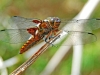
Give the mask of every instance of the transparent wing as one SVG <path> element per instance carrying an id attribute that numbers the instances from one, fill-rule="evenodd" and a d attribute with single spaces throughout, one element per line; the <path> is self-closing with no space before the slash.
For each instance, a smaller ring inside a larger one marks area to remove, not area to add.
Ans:
<path id="1" fill-rule="evenodd" d="M 0 33 L 0 41 L 8 42 L 13 43 L 19 43 L 27 41 L 31 35 L 31 33 L 30 35 L 27 31 L 28 28 L 32 28 L 36 27 L 39 23 L 38 22 L 42 21 L 37 19 L 31 18 L 25 18 L 17 16 L 13 16 L 13 18 L 12 16 L 8 22 L 10 23 L 6 26 L 0 25 L 0 30 L 1 28 Z"/>
<path id="2" fill-rule="evenodd" d="M 37 23 L 33 22 L 33 20 L 38 20 L 39 22 L 39 19 L 29 18 L 25 18 L 17 16 L 13 16 L 13 18 L 12 16 L 10 20 L 11 26 L 13 29 L 25 29 L 35 27 L 37 26 Z"/>
<path id="3" fill-rule="evenodd" d="M 17 43 L 26 42 L 29 38 L 29 37 L 32 35 L 28 33 L 26 29 L 3 29 L 5 30 L 0 30 L 0 41 L 8 42 L 13 43 Z"/>
<path id="4" fill-rule="evenodd" d="M 62 27 L 62 25 L 66 27 L 63 28 L 63 30 L 68 31 L 79 31 L 92 32 L 92 30 L 94 30 L 100 28 L 100 19 L 80 19 L 78 20 L 74 19 L 72 20 L 62 20 L 61 23 L 62 21 L 61 25 Z M 64 25 L 69 24 L 66 26 Z"/>
<path id="5" fill-rule="evenodd" d="M 64 37 L 65 35 L 64 43 L 62 44 L 63 46 L 72 45 L 79 45 L 91 43 L 96 41 L 97 40 L 96 36 L 92 33 L 85 32 L 75 31 L 64 31 L 65 34 L 56 40 L 59 41 L 60 41 L 61 37 Z M 56 42 L 53 44 L 57 44 L 58 45 Z M 68 40 L 65 40 L 66 39 Z"/>
<path id="6" fill-rule="evenodd" d="M 76 45 L 90 43 L 96 41 L 96 36 L 92 33 L 92 29 L 93 30 L 100 28 L 100 19 L 80 19 L 78 20 L 74 19 L 72 20 L 61 20 L 61 26 L 63 27 L 61 27 L 64 32 L 66 32 L 66 36 L 65 34 L 66 38 L 68 37 L 68 41 L 69 39 L 70 41 L 71 42 L 65 41 L 66 43 L 62 45 Z"/>
<path id="7" fill-rule="evenodd" d="M 1 28 L 0 33 L 0 41 L 8 42 L 13 43 L 19 43 L 27 41 L 31 35 L 31 33 L 30 35 L 27 31 L 28 28 L 32 28 L 36 27 L 38 23 L 35 23 L 34 20 L 37 21 L 41 21 L 37 19 L 33 19 L 25 18 L 17 16 L 13 16 L 13 18 L 12 16 L 8 22 L 10 23 L 6 26 L 0 25 L 0 30 Z"/>

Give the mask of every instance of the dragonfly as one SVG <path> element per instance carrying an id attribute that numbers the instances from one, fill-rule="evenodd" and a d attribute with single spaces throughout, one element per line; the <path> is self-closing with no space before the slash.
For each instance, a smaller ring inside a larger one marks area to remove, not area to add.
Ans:
<path id="1" fill-rule="evenodd" d="M 64 20 L 57 17 L 48 17 L 48 18 L 43 20 L 32 18 L 26 18 L 18 16 L 13 16 L 12 18 L 11 16 L 9 23 L 10 23 L 8 28 L 6 28 L 1 25 L 0 28 L 1 26 L 0 35 L 0 41 L 3 41 L 13 43 L 19 43 L 24 42 L 23 46 L 20 49 L 20 54 L 24 53 L 25 52 L 30 48 L 41 40 L 44 40 L 46 42 L 52 38 L 54 38 L 57 33 L 60 29 L 61 28 L 63 29 L 61 30 L 67 34 L 67 35 L 71 35 L 68 37 L 70 37 L 70 41 L 74 42 L 73 45 L 77 45 L 82 43 L 78 42 L 78 40 L 72 39 L 78 37 L 80 34 L 81 36 L 81 38 L 83 42 L 82 42 L 83 44 L 90 43 L 96 41 L 96 36 L 92 33 L 92 29 L 93 30 L 100 28 L 100 19 L 80 19 Z M 67 24 L 68 23 L 70 24 L 65 27 L 63 26 Z M 67 45 L 71 45 L 69 44 L 64 44 Z M 65 28 L 62 28 L 63 27 Z"/>

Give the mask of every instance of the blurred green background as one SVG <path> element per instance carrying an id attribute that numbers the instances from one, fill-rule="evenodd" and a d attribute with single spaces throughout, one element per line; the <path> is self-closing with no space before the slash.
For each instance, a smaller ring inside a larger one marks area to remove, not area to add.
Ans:
<path id="1" fill-rule="evenodd" d="M 33 18 L 44 19 L 50 16 L 56 16 L 62 18 L 62 19 L 67 18 L 72 18 L 76 16 L 81 10 L 83 6 L 84 6 L 87 1 L 88 0 L 0 0 L 0 21 L 0 25 L 5 24 L 6 24 L 6 18 L 10 16 L 14 16 L 16 15 L 28 18 Z M 99 33 L 100 29 L 94 31 L 98 39 L 97 40 L 95 43 L 93 43 L 85 45 L 84 46 L 82 61 L 81 71 L 81 75 L 100 75 L 100 42 L 99 37 L 100 39 L 100 35 Z M 20 65 L 27 59 L 23 57 L 23 55 L 18 54 L 20 49 L 21 45 L 17 44 L 16 45 L 12 45 L 9 43 L 7 43 L 0 41 L 0 56 L 2 56 L 3 60 L 6 60 L 14 56 L 18 56 L 20 61 L 20 62 L 12 66 L 7 68 L 9 73 L 10 73 Z M 47 51 L 42 54 L 32 66 L 25 71 L 23 75 L 39 75 L 39 74 L 44 68 L 48 62 L 52 57 L 57 50 L 57 48 L 50 47 Z M 60 64 L 58 66 L 53 72 L 51 75 L 70 75 L 71 71 L 72 61 L 72 50 L 70 50 L 62 60 Z M 100 4 L 99 4 L 94 11 L 91 16 L 91 18 L 100 18 Z M 0 37 L 2 37 L 1 35 Z"/>

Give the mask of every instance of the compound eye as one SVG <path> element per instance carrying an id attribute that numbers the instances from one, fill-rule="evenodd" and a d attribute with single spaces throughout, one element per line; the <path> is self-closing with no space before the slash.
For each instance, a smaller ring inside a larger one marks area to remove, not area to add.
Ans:
<path id="1" fill-rule="evenodd" d="M 56 18 L 55 21 L 56 22 L 60 23 L 62 21 L 58 18 Z"/>
<path id="2" fill-rule="evenodd" d="M 55 19 L 53 18 L 52 17 L 50 21 L 53 23 L 54 23 Z"/>

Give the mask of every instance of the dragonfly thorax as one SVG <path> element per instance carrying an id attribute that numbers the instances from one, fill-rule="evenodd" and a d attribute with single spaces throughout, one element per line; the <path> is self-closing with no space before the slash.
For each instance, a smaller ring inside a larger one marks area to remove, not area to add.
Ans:
<path id="1" fill-rule="evenodd" d="M 58 28 L 61 22 L 61 20 L 57 17 L 49 17 L 46 19 L 41 21 L 41 23 L 37 26 L 39 31 L 38 33 L 41 35 L 47 35 L 49 32 L 54 31 L 58 31 Z"/>

